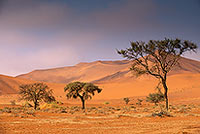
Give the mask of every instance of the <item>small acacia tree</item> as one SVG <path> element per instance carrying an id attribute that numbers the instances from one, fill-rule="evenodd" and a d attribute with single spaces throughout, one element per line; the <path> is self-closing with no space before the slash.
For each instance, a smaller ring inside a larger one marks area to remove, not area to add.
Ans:
<path id="1" fill-rule="evenodd" d="M 23 100 L 32 101 L 34 104 L 34 109 L 37 109 L 38 106 L 40 101 L 49 102 L 55 101 L 55 97 L 51 94 L 53 94 L 52 89 L 48 89 L 50 88 L 45 84 L 41 83 L 32 83 L 34 84 L 30 84 L 20 85 L 19 88 L 19 94 L 21 95 L 21 99 Z"/>
<path id="2" fill-rule="evenodd" d="M 77 82 L 73 82 L 68 84 L 67 84 L 65 88 L 64 89 L 65 92 L 67 92 L 66 96 L 69 100 L 71 98 L 75 98 L 75 99 L 79 97 L 81 99 L 82 105 L 82 109 L 85 109 L 85 100 L 91 99 L 93 95 L 94 96 L 95 95 L 95 91 L 97 91 L 97 93 L 99 93 L 103 90 L 101 89 L 97 86 L 95 86 L 95 85 L 91 83 Z"/>
<path id="3" fill-rule="evenodd" d="M 181 55 L 188 51 L 194 51 L 197 49 L 197 45 L 189 41 L 185 40 L 186 41 L 182 41 L 179 39 L 174 39 L 176 40 L 170 39 L 165 39 L 163 40 L 151 40 L 147 43 L 141 41 L 131 42 L 131 47 L 123 50 L 117 50 L 118 54 L 122 55 L 123 57 L 133 61 L 133 64 L 131 68 L 137 75 L 148 74 L 152 75 L 160 80 L 164 89 L 164 93 L 166 104 L 166 108 L 168 111 L 168 95 L 167 78 L 167 74 L 172 70 L 173 66 L 177 64 L 179 60 Z"/>

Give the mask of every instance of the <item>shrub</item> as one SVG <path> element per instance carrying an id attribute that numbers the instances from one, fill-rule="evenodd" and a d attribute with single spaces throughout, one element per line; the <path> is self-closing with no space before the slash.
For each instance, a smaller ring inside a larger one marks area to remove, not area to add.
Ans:
<path id="1" fill-rule="evenodd" d="M 159 117 L 172 117 L 172 116 L 169 112 L 165 111 L 163 111 L 156 113 L 152 113 L 153 118 L 154 117 L 158 116 Z"/>
<path id="2" fill-rule="evenodd" d="M 150 93 L 152 94 L 148 94 L 150 95 L 146 97 L 146 101 L 152 103 L 154 103 L 157 107 L 157 103 L 164 101 L 164 97 L 165 98 L 163 94 L 161 93 Z"/>
<path id="3" fill-rule="evenodd" d="M 105 105 L 111 104 L 108 102 L 104 102 Z"/>
<path id="4" fill-rule="evenodd" d="M 35 111 L 33 110 L 29 110 L 25 112 L 27 113 L 25 114 L 33 115 L 34 117 Z"/>
<path id="5" fill-rule="evenodd" d="M 46 103 L 40 106 L 40 109 L 46 109 L 59 108 L 59 105 L 55 102 L 51 102 L 53 103 Z"/>
<path id="6" fill-rule="evenodd" d="M 144 100 L 140 99 L 137 99 L 138 102 L 135 103 L 138 105 L 142 105 L 142 101 Z"/>
<path id="7" fill-rule="evenodd" d="M 12 100 L 10 101 L 11 105 L 16 105 L 16 101 L 14 100 Z"/>
<path id="8" fill-rule="evenodd" d="M 23 107 L 29 108 L 34 106 L 31 105 L 31 104 L 26 101 L 23 105 Z"/>
<path id="9" fill-rule="evenodd" d="M 64 103 L 60 101 L 56 101 L 56 103 L 61 105 L 64 104 Z"/>
<path id="10" fill-rule="evenodd" d="M 2 110 L 2 111 L 7 113 L 11 113 L 11 108 L 8 107 L 4 107 Z"/>
<path id="11" fill-rule="evenodd" d="M 126 102 L 124 103 L 128 104 L 130 101 L 131 100 L 127 97 L 122 99 Z"/>

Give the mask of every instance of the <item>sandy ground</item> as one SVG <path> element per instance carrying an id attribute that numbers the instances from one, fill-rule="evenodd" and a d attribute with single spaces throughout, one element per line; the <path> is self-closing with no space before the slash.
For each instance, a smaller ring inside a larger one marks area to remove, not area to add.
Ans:
<path id="1" fill-rule="evenodd" d="M 37 111 L 32 114 L 9 113 L 3 112 L 0 113 L 0 133 L 3 134 L 61 134 L 143 134 L 141 133 L 150 134 L 196 134 L 200 133 L 200 105 L 193 105 L 195 104 L 187 105 L 174 105 L 170 112 L 173 117 L 152 117 L 152 112 L 157 110 L 152 109 L 153 105 L 145 105 L 139 106 L 133 105 L 137 108 L 131 108 L 131 105 L 103 105 L 87 104 L 88 109 L 84 112 L 80 110 L 76 112 L 61 113 L 49 111 Z M 105 113 L 97 113 L 91 112 L 88 110 L 94 108 L 94 107 L 103 109 Z M 0 106 L 1 110 L 5 107 L 13 107 L 17 108 L 22 106 L 1 105 Z M 75 107 L 72 105 L 63 105 L 70 108 Z M 106 110 L 106 108 L 114 109 L 116 110 Z M 190 109 L 185 111 L 180 111 L 184 109 Z M 129 110 L 124 110 L 124 108 L 129 108 Z M 118 111 L 117 108 L 122 108 Z"/>
<path id="2" fill-rule="evenodd" d="M 200 134 L 200 73 L 186 73 L 171 75 L 168 77 L 169 95 L 170 110 L 169 112 L 172 117 L 155 117 L 151 115 L 159 112 L 160 108 L 150 104 L 145 103 L 140 106 L 136 105 L 138 97 L 143 99 L 150 93 L 155 92 L 155 86 L 157 85 L 157 81 L 151 77 L 144 76 L 137 79 L 130 77 L 130 74 L 117 73 L 116 75 L 109 75 L 113 73 L 112 68 L 105 73 L 104 76 L 110 76 L 105 78 L 103 82 L 98 84 L 104 90 L 99 94 L 94 96 L 92 100 L 86 102 L 87 111 L 82 111 L 80 107 L 80 100 L 67 100 L 65 94 L 67 94 L 63 91 L 65 84 L 51 83 L 46 83 L 53 89 L 56 100 L 63 102 L 65 104 L 48 109 L 43 109 L 35 111 L 31 108 L 26 108 L 22 107 L 23 102 L 18 101 L 19 97 L 16 93 L 17 93 L 19 85 L 33 82 L 34 81 L 4 76 L 0 76 L 0 89 L 4 89 L 0 91 L 0 134 L 66 134 L 138 134 L 142 133 L 149 134 Z M 92 66 L 93 72 L 83 79 L 95 80 L 97 78 L 103 77 L 101 72 L 95 73 L 99 68 L 104 69 L 108 66 L 98 62 L 96 67 Z M 129 97 L 131 101 L 129 105 L 125 105 L 122 99 L 124 97 Z M 10 102 L 15 100 L 17 105 L 10 105 Z M 87 71 L 88 67 L 83 66 L 82 69 Z M 123 71 L 124 66 L 118 69 Z M 196 66 L 191 69 L 194 70 Z M 93 77 L 92 74 L 96 74 Z"/>
<path id="3" fill-rule="evenodd" d="M 20 134 L 40 134 L 55 133 L 60 134 L 64 133 L 69 134 L 93 134 L 91 133 L 98 134 L 119 134 L 146 133 L 165 134 L 169 134 L 176 133 L 174 134 L 183 133 L 200 133 L 200 117 L 183 117 L 153 118 L 136 118 L 126 117 L 104 116 L 99 116 L 101 117 L 95 116 L 79 116 L 57 115 L 46 115 L 41 117 L 29 118 L 22 118 L 10 117 L 7 115 L 1 116 L 1 134 L 14 134 L 12 133 Z"/>

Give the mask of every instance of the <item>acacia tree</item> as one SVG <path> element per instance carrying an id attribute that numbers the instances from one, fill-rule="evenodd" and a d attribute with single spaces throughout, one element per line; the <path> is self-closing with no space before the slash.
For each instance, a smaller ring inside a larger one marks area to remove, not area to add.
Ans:
<path id="1" fill-rule="evenodd" d="M 81 99 L 82 105 L 82 109 L 85 109 L 85 100 L 92 99 L 92 95 L 93 96 L 95 95 L 95 91 L 97 91 L 97 93 L 99 93 L 103 90 L 101 89 L 97 86 L 95 86 L 95 85 L 91 83 L 77 82 L 73 82 L 68 84 L 67 84 L 65 88 L 64 89 L 65 93 L 67 91 L 66 97 L 69 99 L 71 98 L 75 98 L 75 99 L 79 97 Z"/>
<path id="2" fill-rule="evenodd" d="M 40 101 L 49 102 L 55 101 L 55 97 L 51 94 L 53 94 L 52 89 L 48 89 L 50 88 L 45 84 L 41 83 L 32 83 L 34 84 L 30 84 L 20 85 L 19 88 L 19 94 L 21 95 L 21 99 L 23 100 L 32 101 L 34 104 L 34 109 L 37 109 L 38 106 Z"/>
<path id="3" fill-rule="evenodd" d="M 151 40 L 147 43 L 141 41 L 131 42 L 131 47 L 123 50 L 117 50 L 118 54 L 122 55 L 123 57 L 133 61 L 133 64 L 131 68 L 137 75 L 147 74 L 151 75 L 160 80 L 162 85 L 164 89 L 164 93 L 166 104 L 166 108 L 168 111 L 168 94 L 167 79 L 167 75 L 178 62 L 180 58 L 181 55 L 188 51 L 194 51 L 197 49 L 197 45 L 189 41 L 185 40 L 186 41 L 182 41 L 179 39 L 174 39 L 176 40 L 164 38 L 166 39 L 162 40 Z"/>

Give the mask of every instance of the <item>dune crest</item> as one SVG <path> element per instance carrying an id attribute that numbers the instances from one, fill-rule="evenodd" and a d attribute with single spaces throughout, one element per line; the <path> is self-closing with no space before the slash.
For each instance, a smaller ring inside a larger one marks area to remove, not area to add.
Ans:
<path id="1" fill-rule="evenodd" d="M 40 70 L 36 70 L 26 74 L 20 75 L 16 77 L 12 77 L 0 75 L 0 88 L 1 94 L 17 94 L 19 85 L 22 84 L 33 83 L 37 81 L 44 82 L 52 88 L 56 97 L 62 100 L 66 100 L 64 91 L 64 87 L 67 83 L 75 81 L 79 81 L 90 82 L 94 83 L 103 88 L 102 93 L 95 96 L 94 95 L 94 99 L 117 99 L 125 97 L 144 96 L 148 95 L 150 93 L 155 92 L 155 88 L 158 82 L 158 80 L 153 77 L 149 75 L 145 75 L 138 77 L 134 76 L 133 73 L 129 69 L 131 66 L 132 62 L 127 60 L 120 61 L 97 61 L 89 63 L 80 63 L 74 66 L 58 68 Z M 200 99 L 200 62 L 192 60 L 185 58 L 180 58 L 180 66 L 175 66 L 168 76 L 167 83 L 169 88 L 169 92 L 172 99 L 180 98 L 179 94 L 184 97 L 192 99 L 191 97 Z"/>
<path id="2" fill-rule="evenodd" d="M 113 80 L 113 81 L 118 78 L 123 80 L 125 76 L 127 80 L 128 76 L 132 77 L 131 73 L 129 70 L 130 66 L 131 68 L 132 61 L 124 60 L 120 60 L 122 61 L 98 61 L 87 63 L 80 63 L 74 66 L 65 67 L 59 68 L 48 69 L 40 70 L 36 70 L 29 73 L 17 76 L 17 78 L 24 78 L 26 79 L 40 81 L 58 83 L 67 83 L 75 81 L 94 82 L 99 82 L 103 83 L 107 81 L 108 80 Z M 168 74 L 171 75 L 187 73 L 200 73 L 200 62 L 185 58 L 181 57 L 180 62 L 180 66 L 175 66 L 171 72 Z"/>

